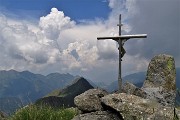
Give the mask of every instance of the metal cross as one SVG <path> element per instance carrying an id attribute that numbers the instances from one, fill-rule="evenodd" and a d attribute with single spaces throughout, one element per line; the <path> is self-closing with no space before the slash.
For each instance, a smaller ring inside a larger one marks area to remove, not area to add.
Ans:
<path id="1" fill-rule="evenodd" d="M 121 65 L 122 57 L 124 56 L 125 52 L 124 47 L 123 49 L 124 41 L 125 43 L 128 39 L 133 38 L 146 38 L 147 36 L 147 34 L 142 34 L 128 35 L 121 35 L 121 25 L 122 27 L 121 20 L 121 13 L 119 16 L 119 24 L 116 26 L 119 26 L 119 36 L 113 37 L 97 37 L 98 40 L 111 39 L 116 41 L 117 43 L 118 41 L 119 46 L 118 51 L 119 49 L 119 65 L 118 80 L 119 88 L 119 92 L 122 92 L 122 84 L 121 69 Z"/>

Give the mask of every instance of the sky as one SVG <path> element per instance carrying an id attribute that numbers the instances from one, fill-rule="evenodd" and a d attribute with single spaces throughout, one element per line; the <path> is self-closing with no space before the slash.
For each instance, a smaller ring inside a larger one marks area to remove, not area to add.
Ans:
<path id="1" fill-rule="evenodd" d="M 116 42 L 111 40 L 97 41 L 97 37 L 110 36 L 118 36 L 118 28 L 117 26 L 119 14 L 122 14 L 122 34 L 147 34 L 147 38 L 141 39 L 131 39 L 126 42 L 124 46 L 126 53 L 122 61 L 122 76 L 137 72 L 146 71 L 150 61 L 155 55 L 162 54 L 168 54 L 174 56 L 176 67 L 180 67 L 180 0 L 42 0 L 0 0 L 0 70 L 8 70 L 12 69 L 20 71 L 27 70 L 36 73 L 47 74 L 55 72 L 64 73 L 69 73 L 75 75 L 83 76 L 88 79 L 98 82 L 104 82 L 109 83 L 117 80 L 118 68 L 118 46 Z"/>

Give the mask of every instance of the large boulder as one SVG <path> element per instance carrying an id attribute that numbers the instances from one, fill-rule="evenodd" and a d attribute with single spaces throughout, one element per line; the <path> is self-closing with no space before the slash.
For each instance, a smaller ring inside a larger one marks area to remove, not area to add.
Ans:
<path id="1" fill-rule="evenodd" d="M 88 112 L 97 111 L 103 110 L 103 107 L 102 107 L 100 98 L 103 97 L 109 93 L 104 90 L 100 89 L 91 89 L 79 95 L 74 98 L 74 102 L 75 104 L 78 108 L 79 109 L 84 112 Z"/>
<path id="2" fill-rule="evenodd" d="M 136 87 L 136 86 L 129 82 L 126 82 L 123 86 L 123 88 L 122 89 L 124 93 L 135 95 L 143 98 L 146 98 L 147 95 L 145 91 L 144 91 L 140 88 Z"/>
<path id="3" fill-rule="evenodd" d="M 173 120 L 174 113 L 173 108 L 169 107 L 164 107 L 160 105 L 155 101 L 150 100 L 148 99 L 144 99 L 140 97 L 133 95 L 129 95 L 125 93 L 121 93 L 119 94 L 112 94 L 106 95 L 106 96 L 101 98 L 101 100 L 104 105 L 109 107 L 112 108 L 120 113 L 123 117 L 123 118 L 127 119 L 150 119 L 155 120 L 153 119 L 163 120 Z M 160 118 L 161 116 L 161 119 Z"/>
<path id="4" fill-rule="evenodd" d="M 147 94 L 147 98 L 155 100 L 165 106 L 174 106 L 175 102 L 176 92 L 176 75 L 175 66 L 175 62 L 173 57 L 169 55 L 161 54 L 162 55 L 155 56 L 151 61 L 148 67 L 147 75 L 142 88 Z"/>
<path id="5" fill-rule="evenodd" d="M 122 119 L 117 115 L 111 112 L 105 111 L 95 111 L 97 112 L 85 113 L 87 114 L 81 114 L 76 116 L 71 120 L 124 120 Z"/>

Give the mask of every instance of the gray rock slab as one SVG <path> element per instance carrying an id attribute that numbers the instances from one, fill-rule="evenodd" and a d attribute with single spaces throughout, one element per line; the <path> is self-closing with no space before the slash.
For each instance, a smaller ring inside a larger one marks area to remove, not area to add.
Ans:
<path id="1" fill-rule="evenodd" d="M 107 106 L 112 108 L 119 112 L 124 118 L 126 120 L 126 118 L 141 119 L 150 119 L 154 120 L 157 116 L 161 116 L 163 119 L 164 120 L 173 120 L 173 114 L 174 116 L 173 108 L 169 107 L 164 107 L 160 105 L 160 104 L 155 101 L 147 99 L 144 99 L 140 97 L 133 95 L 129 95 L 125 93 L 121 93 L 117 94 L 112 94 L 106 95 L 106 96 L 101 98 L 102 103 Z"/>

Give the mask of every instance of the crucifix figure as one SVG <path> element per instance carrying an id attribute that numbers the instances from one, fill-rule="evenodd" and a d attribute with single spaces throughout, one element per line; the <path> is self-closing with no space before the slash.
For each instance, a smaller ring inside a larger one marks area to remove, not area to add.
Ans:
<path id="1" fill-rule="evenodd" d="M 124 43 L 131 38 L 146 38 L 147 36 L 147 34 L 142 34 L 128 35 L 121 35 L 121 25 L 122 27 L 121 20 L 121 15 L 120 13 L 119 20 L 119 24 L 116 26 L 119 26 L 119 36 L 113 37 L 99 37 L 96 39 L 100 40 L 111 39 L 116 41 L 117 43 L 118 41 L 119 46 L 118 51 L 119 49 L 119 65 L 118 80 L 119 88 L 119 92 L 122 92 L 122 85 L 121 70 L 121 64 L 122 58 L 126 52 L 124 48 L 123 47 Z"/>

